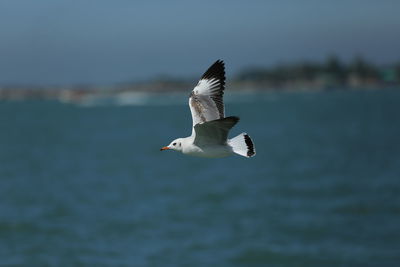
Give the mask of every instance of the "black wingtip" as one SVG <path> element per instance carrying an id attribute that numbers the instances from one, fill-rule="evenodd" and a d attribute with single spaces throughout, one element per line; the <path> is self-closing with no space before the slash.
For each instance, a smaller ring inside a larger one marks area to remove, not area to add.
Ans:
<path id="1" fill-rule="evenodd" d="M 247 151 L 247 156 L 250 157 L 254 156 L 255 154 L 255 150 L 253 142 L 250 137 L 249 135 L 245 134 L 244 136 L 245 142 L 247 146 L 248 150 Z"/>
<path id="2" fill-rule="evenodd" d="M 206 72 L 202 75 L 201 79 L 210 79 L 215 78 L 220 80 L 222 85 L 222 87 L 225 83 L 225 66 L 224 61 L 219 59 L 208 68 Z"/>

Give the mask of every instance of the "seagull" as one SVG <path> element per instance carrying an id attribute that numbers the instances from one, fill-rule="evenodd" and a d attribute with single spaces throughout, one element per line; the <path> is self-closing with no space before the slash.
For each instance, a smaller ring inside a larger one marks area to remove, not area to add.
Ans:
<path id="1" fill-rule="evenodd" d="M 254 143 L 248 134 L 244 132 L 231 139 L 228 139 L 229 130 L 239 121 L 239 117 L 235 116 L 225 117 L 223 98 L 225 83 L 225 68 L 223 60 L 217 60 L 202 76 L 197 84 L 192 91 L 189 97 L 189 105 L 193 123 L 191 136 L 183 138 L 178 138 L 174 140 L 167 146 L 161 148 L 160 150 L 172 150 L 179 151 L 186 155 L 210 158 L 220 158 L 230 156 L 236 154 L 249 158 L 255 156 L 256 153 Z"/>

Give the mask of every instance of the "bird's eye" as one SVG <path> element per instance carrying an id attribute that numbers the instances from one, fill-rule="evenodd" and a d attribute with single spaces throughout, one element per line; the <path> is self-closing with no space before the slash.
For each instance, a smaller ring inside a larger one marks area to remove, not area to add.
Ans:
<path id="1" fill-rule="evenodd" d="M 177 143 L 173 143 L 173 146 L 177 145 L 175 144 Z"/>
<path id="2" fill-rule="evenodd" d="M 179 146 L 181 146 L 181 143 L 179 143 Z"/>

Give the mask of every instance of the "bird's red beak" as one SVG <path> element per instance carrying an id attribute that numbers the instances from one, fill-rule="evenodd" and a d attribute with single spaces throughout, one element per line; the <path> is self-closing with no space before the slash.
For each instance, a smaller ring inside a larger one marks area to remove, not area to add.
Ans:
<path id="1" fill-rule="evenodd" d="M 163 147 L 159 150 L 161 151 L 170 149 L 170 148 L 166 146 L 167 147 Z"/>

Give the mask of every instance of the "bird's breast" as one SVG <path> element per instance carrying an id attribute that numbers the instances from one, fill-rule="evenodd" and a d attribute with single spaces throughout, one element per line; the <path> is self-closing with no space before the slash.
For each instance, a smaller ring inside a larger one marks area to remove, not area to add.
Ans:
<path id="1" fill-rule="evenodd" d="M 195 145 L 192 145 L 182 150 L 182 153 L 193 156 L 211 158 L 218 158 L 225 157 L 229 156 L 233 154 L 231 147 L 227 146 L 211 146 L 199 147 Z"/>

